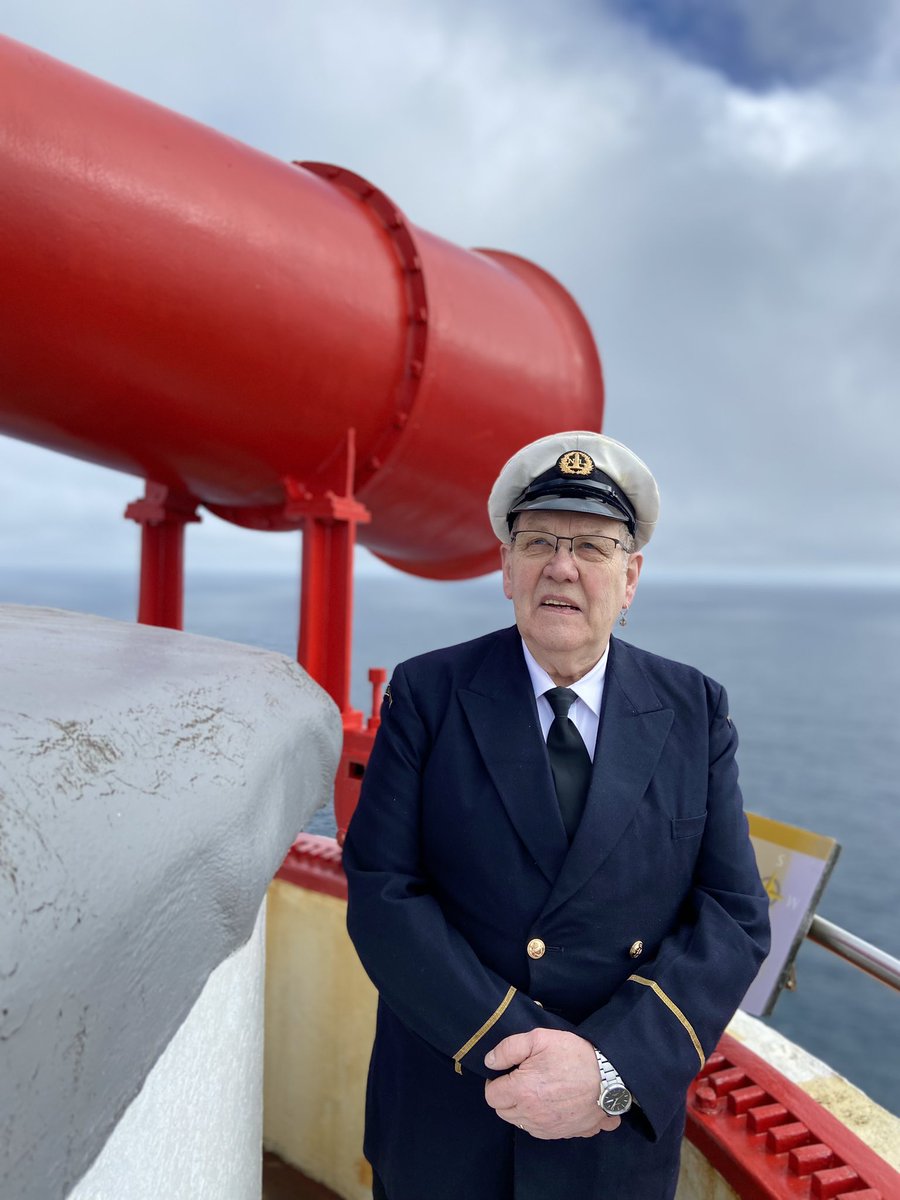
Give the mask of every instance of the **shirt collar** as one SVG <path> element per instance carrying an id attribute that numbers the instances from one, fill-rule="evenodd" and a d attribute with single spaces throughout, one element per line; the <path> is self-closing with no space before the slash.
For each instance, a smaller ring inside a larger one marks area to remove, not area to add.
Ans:
<path id="1" fill-rule="evenodd" d="M 609 649 L 609 642 L 599 660 L 590 671 L 574 683 L 569 686 L 598 718 L 600 713 Z M 522 647 L 526 664 L 536 697 L 542 696 L 546 691 L 557 686 L 549 675 L 536 661 L 523 640 Z"/>

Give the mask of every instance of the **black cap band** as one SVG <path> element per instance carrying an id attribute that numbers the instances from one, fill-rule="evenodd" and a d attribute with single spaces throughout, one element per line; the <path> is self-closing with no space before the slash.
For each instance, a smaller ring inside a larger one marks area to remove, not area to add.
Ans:
<path id="1" fill-rule="evenodd" d="M 540 509 L 543 502 L 554 508 L 565 507 L 561 502 L 572 500 L 572 511 L 595 512 L 599 515 L 606 515 L 626 522 L 630 534 L 635 534 L 636 517 L 633 507 L 623 491 L 608 475 L 594 467 L 589 476 L 576 477 L 563 475 L 557 464 L 536 478 L 521 494 L 515 502 L 507 515 L 507 521 L 510 531 L 519 512 L 534 509 Z"/>

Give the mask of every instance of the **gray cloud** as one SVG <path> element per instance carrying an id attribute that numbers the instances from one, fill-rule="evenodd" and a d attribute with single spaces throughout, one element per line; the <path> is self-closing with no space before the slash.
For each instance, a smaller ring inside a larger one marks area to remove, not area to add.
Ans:
<path id="1" fill-rule="evenodd" d="M 690 60 L 715 70 L 730 82 L 756 91 L 781 86 L 807 86 L 834 75 L 862 70 L 878 52 L 879 43 L 892 14 L 891 0 L 819 0 L 814 4 L 800 0 L 606 0 L 610 10 L 645 29 L 654 38 Z"/>
<path id="2" fill-rule="evenodd" d="M 551 30 L 541 6 L 476 8 L 395 0 L 382 6 L 270 4 L 260 18 L 242 6 L 119 5 L 97 0 L 76 10 L 36 1 L 26 12 L 0 0 L 7 32 L 277 155 L 338 162 L 366 176 L 394 197 L 416 223 L 463 244 L 493 245 L 532 257 L 571 289 L 593 323 L 609 385 L 605 430 L 633 444 L 659 474 L 665 509 L 653 555 L 670 568 L 852 570 L 900 562 L 900 509 L 893 458 L 900 428 L 894 396 L 900 363 L 894 330 L 900 290 L 895 275 L 900 168 L 893 149 L 899 106 L 896 20 L 883 24 L 878 52 L 856 57 L 855 73 L 819 71 L 816 86 L 753 92 L 601 9 L 558 7 Z M 47 471 L 37 469 L 39 452 L 0 441 L 0 554 L 32 562 L 45 553 L 118 555 L 134 535 L 116 515 L 140 483 L 46 455 Z M 192 562 L 285 563 L 284 539 L 242 534 L 210 519 L 191 534 Z M 50 472 L 71 479 L 64 506 L 43 500 Z M 21 532 L 36 511 L 46 523 L 34 539 Z M 95 521 L 109 522 L 108 542 L 92 536 Z M 882 5 L 861 23 L 872 29 Z M 777 22 L 764 36 L 778 43 Z"/>

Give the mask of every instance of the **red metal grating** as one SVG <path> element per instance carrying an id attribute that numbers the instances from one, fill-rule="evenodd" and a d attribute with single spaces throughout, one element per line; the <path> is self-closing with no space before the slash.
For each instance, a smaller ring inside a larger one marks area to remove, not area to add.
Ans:
<path id="1" fill-rule="evenodd" d="M 900 1200 L 900 1175 L 829 1112 L 759 1056 L 726 1034 L 689 1091 L 687 1137 L 744 1200 Z"/>
<path id="2" fill-rule="evenodd" d="M 817 1172 L 812 1182 L 811 1195 L 819 1200 L 832 1200 L 840 1195 L 852 1194 L 854 1189 L 860 1182 L 858 1174 L 850 1167 L 844 1165 L 830 1170 L 822 1170 Z"/>
<path id="3" fill-rule="evenodd" d="M 341 850 L 334 838 L 303 833 L 295 840 L 276 876 L 299 887 L 324 893 L 346 901 L 347 897 L 346 877 L 341 866 Z"/>

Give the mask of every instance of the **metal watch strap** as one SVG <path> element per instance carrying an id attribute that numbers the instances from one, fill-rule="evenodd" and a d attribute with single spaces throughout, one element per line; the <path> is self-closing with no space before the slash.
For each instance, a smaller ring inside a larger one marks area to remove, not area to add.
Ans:
<path id="1" fill-rule="evenodd" d="M 624 1087 L 621 1077 L 606 1057 L 595 1047 L 594 1048 L 600 1074 L 600 1093 L 597 1100 L 597 1105 L 602 1107 L 601 1103 L 603 1094 L 608 1088 L 615 1085 Z"/>

